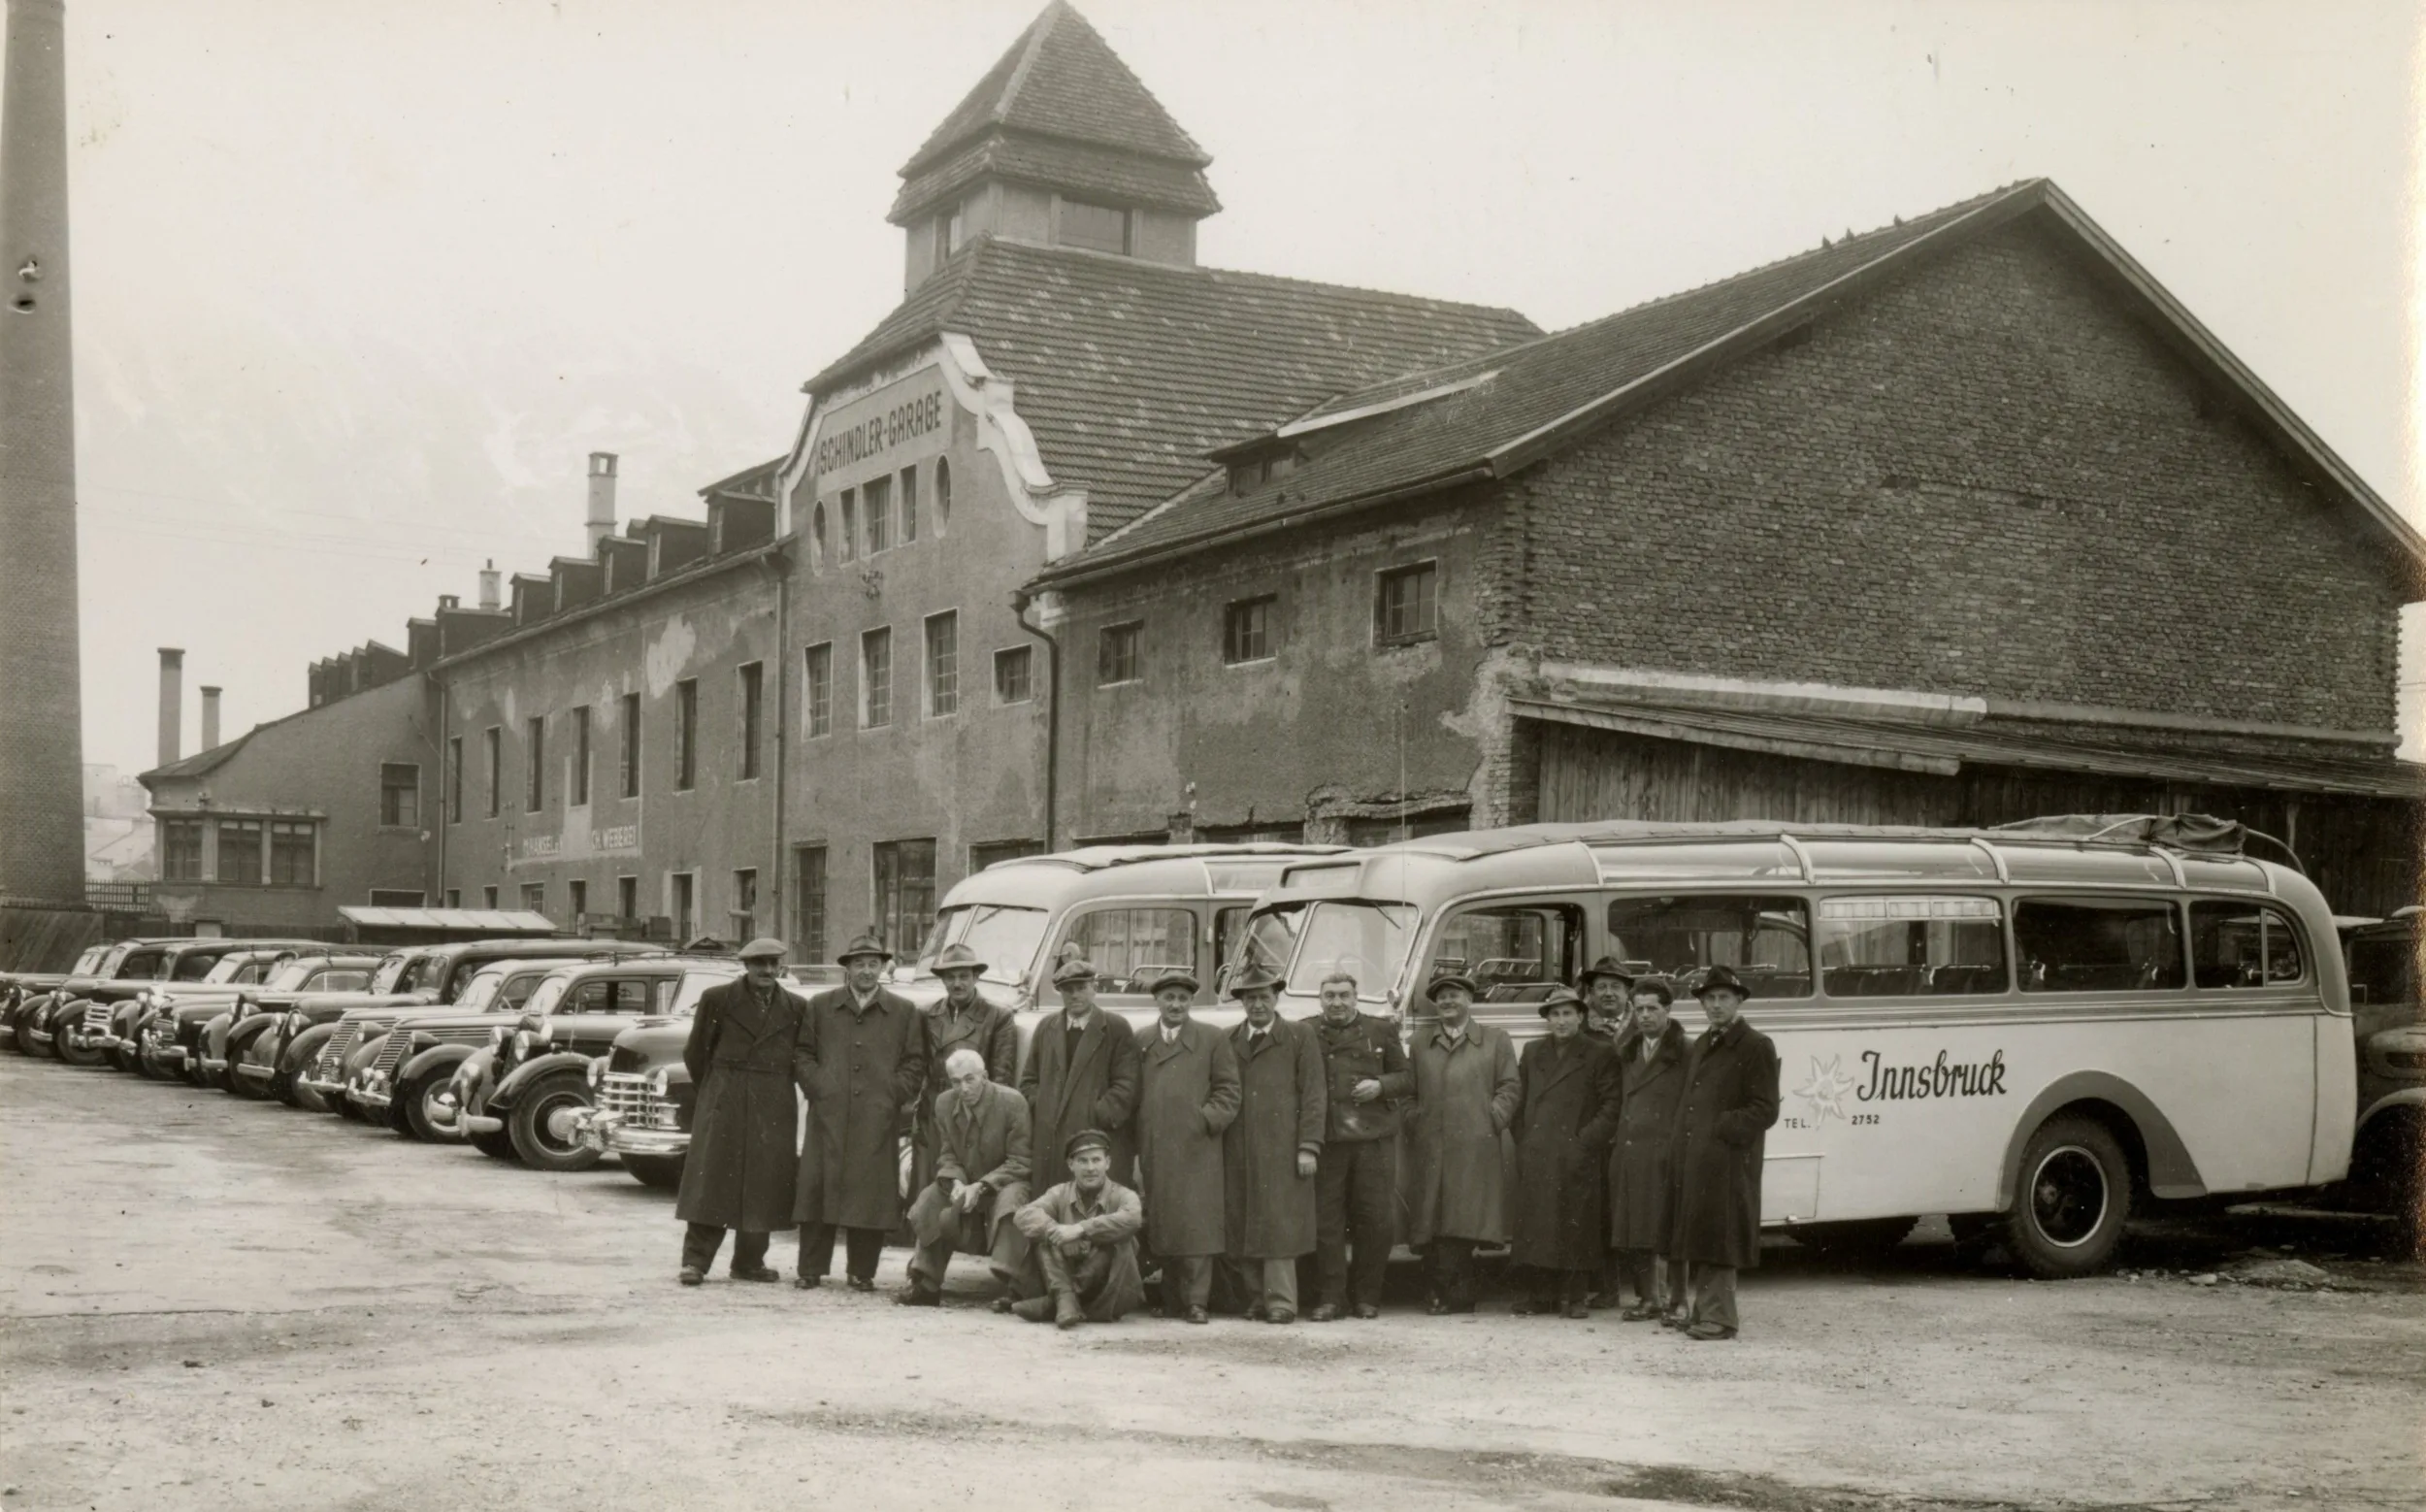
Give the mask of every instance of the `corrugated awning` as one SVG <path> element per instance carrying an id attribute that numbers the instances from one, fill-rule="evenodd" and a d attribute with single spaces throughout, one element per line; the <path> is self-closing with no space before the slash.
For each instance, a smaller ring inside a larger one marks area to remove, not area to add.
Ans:
<path id="1" fill-rule="evenodd" d="M 416 929 L 450 932 L 477 932 L 501 936 L 519 934 L 553 935 L 557 928 L 540 912 L 525 910 L 512 910 L 340 905 L 340 915 L 357 926 L 393 929 Z"/>
<path id="2" fill-rule="evenodd" d="M 1858 719 L 1819 713 L 1647 702 L 1514 698 L 1509 705 L 1517 716 L 1789 757 L 1951 775 L 1969 766 L 2008 767 L 2229 787 L 2417 800 L 2426 797 L 2426 768 L 2346 744 L 2320 741 L 2294 754 L 2256 751 L 2191 732 L 2125 730 L 2084 740 L 2072 726 L 2057 734 L 2025 721 L 1988 721 L 1953 728 L 1892 720 Z"/>

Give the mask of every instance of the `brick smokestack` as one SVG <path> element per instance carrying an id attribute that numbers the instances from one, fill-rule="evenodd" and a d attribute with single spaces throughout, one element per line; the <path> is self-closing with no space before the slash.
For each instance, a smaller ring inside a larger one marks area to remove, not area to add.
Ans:
<path id="1" fill-rule="evenodd" d="M 157 765 L 165 767 L 180 759 L 181 733 L 182 649 L 163 647 L 159 649 L 159 691 Z"/>
<path id="2" fill-rule="evenodd" d="M 198 751 L 213 750 L 220 742 L 220 687 L 206 685 L 200 688 L 201 706 L 201 737 Z"/>
<path id="3" fill-rule="evenodd" d="M 0 677 L 6 680 L 6 709 L 0 711 L 0 897 L 82 905 L 83 882 L 81 703 L 63 23 L 61 0 L 6 0 L 4 87 L 0 87 Z"/>
<path id="4" fill-rule="evenodd" d="M 484 565 L 478 575 L 478 590 L 477 607 L 482 609 L 493 610 L 500 608 L 502 604 L 501 576 L 491 558 Z"/>
<path id="5" fill-rule="evenodd" d="M 615 533 L 618 455 L 607 452 L 591 452 L 588 459 L 586 535 L 588 552 L 595 560 L 601 541 Z"/>

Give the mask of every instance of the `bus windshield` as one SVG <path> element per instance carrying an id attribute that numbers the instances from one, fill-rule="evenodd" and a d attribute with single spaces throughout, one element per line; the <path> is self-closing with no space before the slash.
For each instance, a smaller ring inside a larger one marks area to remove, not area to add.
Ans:
<path id="1" fill-rule="evenodd" d="M 1360 999 L 1383 1002 L 1396 983 L 1411 948 L 1420 911 L 1411 904 L 1320 901 L 1305 908 L 1296 929 L 1296 945 L 1286 986 L 1291 994 L 1316 995 L 1323 977 L 1342 970 L 1358 979 Z M 1272 930 L 1286 926 L 1265 923 L 1277 915 L 1265 914 L 1251 929 L 1247 949 L 1261 952 L 1270 940 Z"/>
<path id="2" fill-rule="evenodd" d="M 942 909 L 916 961 L 918 975 L 933 975 L 933 962 L 946 945 L 962 944 L 973 951 L 986 966 L 982 979 L 1016 985 L 1024 981 L 1047 927 L 1048 915 L 1045 909 L 979 903 Z"/>

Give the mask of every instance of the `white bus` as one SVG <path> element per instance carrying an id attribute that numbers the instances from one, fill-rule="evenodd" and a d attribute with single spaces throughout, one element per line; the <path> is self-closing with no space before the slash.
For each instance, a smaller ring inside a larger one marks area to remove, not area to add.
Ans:
<path id="1" fill-rule="evenodd" d="M 1290 866 L 1259 904 L 1243 947 L 1286 977 L 1285 1012 L 1311 1014 L 1322 976 L 1344 964 L 1385 1012 L 1424 1015 L 1427 980 L 1457 970 L 1480 984 L 1476 1014 L 1521 1037 L 1541 1032 L 1534 1003 L 1603 954 L 1680 977 L 1724 963 L 1752 986 L 1746 1018 L 1777 1042 L 1782 1114 L 1766 1139 L 1762 1219 L 1820 1248 L 1895 1244 L 1921 1215 L 1947 1213 L 1967 1237 L 1996 1222 L 2020 1264 L 2046 1278 L 2085 1274 L 2109 1262 L 2135 1202 L 2309 1188 L 2341 1179 L 2349 1162 L 2355 1102 L 2353 1022 L 2332 918 L 2316 888 L 2296 870 L 2211 843 L 2159 843 L 2148 834 L 2194 835 L 2199 825 L 2039 821 L 2006 830 L 1961 831 L 1767 823 L 1546 825 L 1438 836 Z M 1688 997 L 1679 1013 L 1689 1034 L 1701 1026 Z"/>

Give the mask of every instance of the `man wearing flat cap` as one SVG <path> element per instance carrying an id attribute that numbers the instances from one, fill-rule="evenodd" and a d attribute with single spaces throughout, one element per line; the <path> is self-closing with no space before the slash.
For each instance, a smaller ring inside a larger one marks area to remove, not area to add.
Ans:
<path id="1" fill-rule="evenodd" d="M 1065 1330 L 1084 1322 L 1114 1322 L 1143 1302 L 1136 1241 L 1145 1221 L 1138 1194 L 1110 1179 L 1113 1139 L 1100 1130 L 1074 1132 L 1058 1153 L 1070 1172 L 1069 1179 L 1052 1187 L 1018 1211 L 1016 1225 L 1031 1246 L 1022 1290 L 1029 1295 L 1007 1309 L 1033 1323 L 1050 1319 Z"/>
<path id="2" fill-rule="evenodd" d="M 1415 1089 L 1409 1139 L 1408 1242 L 1426 1256 L 1430 1314 L 1471 1313 L 1475 1306 L 1474 1252 L 1478 1246 L 1504 1243 L 1508 1233 L 1503 1135 L 1515 1119 L 1521 1088 L 1517 1054 L 1506 1032 L 1470 1021 L 1475 983 L 1459 974 L 1440 974 L 1426 988 L 1432 1016 L 1416 1022 L 1411 1059 Z"/>
<path id="3" fill-rule="evenodd" d="M 1280 1018 L 1277 1009 L 1278 977 L 1252 963 L 1228 987 L 1245 1015 L 1228 1035 L 1238 1068 L 1241 1106 L 1224 1134 L 1227 1254 L 1250 1319 L 1274 1324 L 1294 1324 L 1297 1311 L 1297 1260 L 1315 1249 L 1317 1227 L 1316 1173 L 1325 1136 L 1327 1109 L 1323 1056 L 1310 1029 Z"/>
<path id="4" fill-rule="evenodd" d="M 1515 1302 L 1515 1313 L 1589 1318 L 1589 1296 L 1605 1261 L 1603 1202 L 1607 1150 L 1619 1118 L 1620 1076 L 1614 1048 L 1582 1033 L 1587 1005 L 1572 990 L 1558 986 L 1538 1006 L 1549 1034 L 1527 1044 L 1518 1060 L 1522 1093 L 1515 1126 L 1518 1156 L 1517 1210 L 1510 1260 L 1530 1274 L 1531 1295 Z"/>
<path id="5" fill-rule="evenodd" d="M 874 936 L 862 936 L 840 954 L 847 982 L 811 998 L 805 1011 L 802 1084 L 810 1103 L 792 1215 L 801 1226 L 798 1286 L 814 1289 L 830 1272 L 836 1231 L 847 1234 L 847 1283 L 853 1291 L 871 1291 L 884 1239 L 902 1221 L 899 1145 L 906 1117 L 926 1081 L 926 1038 L 923 1021 L 913 1003 L 881 988 L 881 976 L 892 953 Z"/>
<path id="6" fill-rule="evenodd" d="M 1011 1011 L 982 997 L 977 985 L 988 965 L 965 943 L 944 945 L 931 967 L 944 990 L 943 1000 L 922 1011 L 928 1071 L 913 1122 L 914 1153 L 911 1192 L 923 1191 L 935 1172 L 941 1142 L 936 1122 L 936 1101 L 952 1084 L 945 1069 L 946 1059 L 957 1049 L 967 1048 L 978 1053 L 991 1080 L 1007 1088 L 1016 1084 L 1018 1056 L 1016 1026 Z"/>
<path id="7" fill-rule="evenodd" d="M 1213 1261 L 1226 1252 L 1225 1132 L 1237 1116 L 1241 1099 L 1238 1064 L 1228 1036 L 1195 1020 L 1190 1011 L 1199 985 L 1189 972 L 1173 969 L 1153 983 L 1159 1019 L 1134 1033 L 1141 1068 L 1136 1128 L 1138 1167 L 1146 1216 L 1145 1240 L 1163 1263 L 1163 1314 L 1198 1325 L 1208 1321 Z"/>
<path id="8" fill-rule="evenodd" d="M 803 1003 L 780 983 L 786 946 L 779 940 L 762 937 L 742 948 L 743 977 L 708 989 L 700 999 L 685 1044 L 684 1063 L 696 1089 L 691 1142 L 684 1160 L 676 1214 L 687 1226 L 679 1275 L 682 1285 L 699 1285 L 705 1277 L 729 1228 L 736 1232 L 731 1273 L 736 1279 L 770 1282 L 780 1277 L 764 1263 L 772 1230 L 790 1227 L 797 1167 L 797 1060 L 805 1024 Z"/>
<path id="9" fill-rule="evenodd" d="M 1131 1131 L 1139 1085 L 1138 1043 L 1127 1022 L 1097 1005 L 1098 970 L 1090 961 L 1075 957 L 1061 962 L 1053 973 L 1053 985 L 1062 1000 L 1060 1008 L 1043 1016 L 1033 1031 L 1019 1086 L 1032 1110 L 1033 1185 L 1042 1191 L 1070 1178 L 1062 1154 L 1071 1137 L 1085 1130 L 1108 1138 L 1108 1167 L 1115 1182 L 1133 1181 L 1134 1151 Z"/>
<path id="10" fill-rule="evenodd" d="M 1736 1272 L 1757 1265 L 1765 1132 L 1780 1116 L 1780 1065 L 1773 1043 L 1740 1016 L 1750 991 L 1734 970 L 1723 965 L 1708 969 L 1694 988 L 1709 1025 L 1688 1052 L 1673 1136 L 1670 1262 L 1684 1264 L 1691 1298 L 1687 1317 L 1668 1320 L 1696 1341 L 1733 1338 L 1737 1333 Z"/>
<path id="11" fill-rule="evenodd" d="M 918 1192 L 908 1216 L 917 1246 L 909 1265 L 909 1284 L 895 1299 L 904 1305 L 939 1305 L 948 1264 L 954 1252 L 984 1256 L 1004 1296 L 1014 1287 L 1026 1262 L 1027 1242 L 1012 1221 L 1030 1195 L 1030 1120 L 1027 1106 L 1017 1090 L 989 1079 L 984 1059 L 973 1049 L 964 1046 L 951 1050 L 945 1063 L 950 1082 L 933 1108 L 939 1148 L 934 1178 Z"/>

